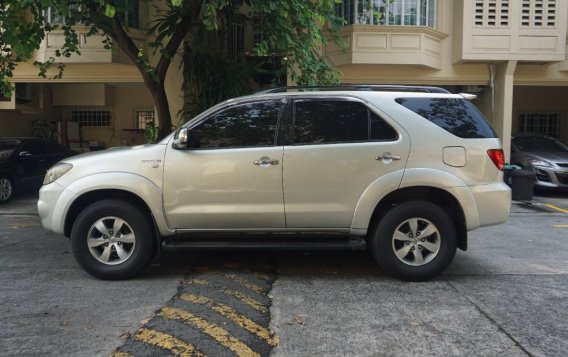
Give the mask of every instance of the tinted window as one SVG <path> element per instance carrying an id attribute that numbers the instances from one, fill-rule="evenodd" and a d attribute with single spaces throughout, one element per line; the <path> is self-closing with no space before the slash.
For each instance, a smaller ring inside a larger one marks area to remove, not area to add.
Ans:
<path id="1" fill-rule="evenodd" d="M 12 155 L 17 146 L 21 143 L 17 140 L 2 140 L 4 141 L 0 141 L 0 161 L 8 160 Z"/>
<path id="2" fill-rule="evenodd" d="M 495 138 L 495 134 L 483 116 L 472 103 L 465 99 L 453 98 L 399 98 L 395 100 L 400 104 L 449 132 L 461 138 Z"/>
<path id="3" fill-rule="evenodd" d="M 189 147 L 194 148 L 217 148 L 270 146 L 275 145 L 276 130 L 277 126 L 281 103 L 277 102 L 262 102 L 239 105 L 235 106 L 213 115 L 203 122 L 189 131 Z"/>
<path id="4" fill-rule="evenodd" d="M 370 140 L 381 140 L 386 141 L 397 140 L 398 136 L 397 132 L 388 124 L 382 119 L 373 112 L 369 111 L 370 113 Z"/>
<path id="5" fill-rule="evenodd" d="M 396 132 L 380 118 L 369 110 L 364 104 L 358 102 L 335 100 L 311 100 L 295 102 L 294 125 L 294 144 L 307 144 L 334 143 L 376 140 L 392 140 L 397 138 Z"/>

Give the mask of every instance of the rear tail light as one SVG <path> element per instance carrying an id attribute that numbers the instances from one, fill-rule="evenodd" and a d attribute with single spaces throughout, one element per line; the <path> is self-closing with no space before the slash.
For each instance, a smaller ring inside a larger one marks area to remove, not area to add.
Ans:
<path id="1" fill-rule="evenodd" d="M 504 153 L 502 149 L 491 149 L 487 151 L 488 156 L 489 156 L 495 165 L 499 170 L 503 171 L 504 167 L 505 160 Z"/>

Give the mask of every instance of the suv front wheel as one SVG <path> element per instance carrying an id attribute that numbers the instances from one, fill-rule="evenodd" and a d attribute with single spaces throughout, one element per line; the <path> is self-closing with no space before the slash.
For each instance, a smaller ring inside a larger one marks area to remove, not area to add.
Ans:
<path id="1" fill-rule="evenodd" d="M 103 200 L 94 203 L 85 208 L 74 223 L 71 234 L 71 240 L 74 257 L 82 268 L 90 274 L 100 279 L 124 279 L 132 277 L 142 271 L 150 262 L 154 254 L 153 230 L 146 217 L 137 207 L 126 202 L 114 200 Z"/>
<path id="2" fill-rule="evenodd" d="M 427 201 L 408 201 L 395 206 L 385 214 L 377 226 L 371 238 L 371 248 L 376 261 L 384 268 L 400 279 L 410 281 L 423 281 L 433 278 L 445 270 L 453 260 L 457 247 L 456 231 L 452 220 L 446 211 L 437 205 Z"/>

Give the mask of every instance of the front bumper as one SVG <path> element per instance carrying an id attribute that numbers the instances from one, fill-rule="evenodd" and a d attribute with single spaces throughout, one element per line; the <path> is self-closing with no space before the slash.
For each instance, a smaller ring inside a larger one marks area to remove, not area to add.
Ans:
<path id="1" fill-rule="evenodd" d="M 568 168 L 554 168 L 537 166 L 531 168 L 535 171 L 537 180 L 535 184 L 540 187 L 551 188 L 557 188 L 568 189 Z"/>
<path id="2" fill-rule="evenodd" d="M 69 202 L 72 202 L 73 194 L 55 181 L 51 184 L 42 186 L 39 192 L 38 209 L 38 213 L 41 220 L 42 226 L 46 229 L 59 234 L 64 234 L 64 223 L 65 212 L 67 212 Z"/>

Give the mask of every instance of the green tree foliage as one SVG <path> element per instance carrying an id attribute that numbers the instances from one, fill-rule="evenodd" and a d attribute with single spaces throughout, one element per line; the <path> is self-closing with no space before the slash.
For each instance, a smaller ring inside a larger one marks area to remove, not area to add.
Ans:
<path id="1" fill-rule="evenodd" d="M 292 80 L 300 84 L 313 84 L 332 83 L 338 81 L 338 75 L 321 55 L 322 46 L 328 41 L 322 31 L 326 28 L 335 28 L 340 22 L 333 16 L 334 0 L 149 0 L 150 5 L 156 7 L 158 16 L 149 26 L 148 33 L 150 54 L 138 48 L 130 35 L 125 13 L 138 1 L 125 0 L 0 0 L 0 93 L 10 95 L 13 88 L 10 82 L 19 63 L 30 60 L 45 38 L 47 33 L 56 29 L 63 31 L 65 40 L 63 45 L 55 51 L 55 56 L 44 62 L 34 62 L 41 77 L 62 78 L 65 66 L 57 58 L 80 54 L 79 39 L 73 27 L 78 24 L 91 26 L 89 35 L 104 34 L 103 46 L 109 50 L 115 47 L 120 48 L 138 68 L 154 100 L 160 122 L 158 135 L 160 139 L 171 131 L 172 122 L 164 86 L 165 76 L 183 41 L 187 50 L 184 60 L 195 63 L 194 69 L 207 69 L 208 77 L 188 67 L 185 77 L 193 80 L 192 84 L 185 84 L 185 88 L 208 88 L 208 103 L 242 92 L 243 74 L 235 72 L 247 69 L 225 55 L 221 41 L 212 47 L 207 45 L 207 38 L 211 33 L 217 38 L 223 38 L 222 33 L 227 30 L 226 21 L 228 14 L 244 13 L 248 18 L 257 17 L 262 19 L 257 28 L 264 36 L 254 49 L 256 55 L 264 56 L 277 54 L 287 56 L 286 64 Z M 52 18 L 58 19 L 57 23 L 51 23 L 43 15 L 49 8 Z M 205 80 L 218 85 L 195 86 Z M 215 87 L 220 89 L 215 99 L 210 95 Z M 220 66 L 225 70 L 217 71 Z"/>

